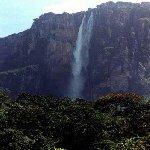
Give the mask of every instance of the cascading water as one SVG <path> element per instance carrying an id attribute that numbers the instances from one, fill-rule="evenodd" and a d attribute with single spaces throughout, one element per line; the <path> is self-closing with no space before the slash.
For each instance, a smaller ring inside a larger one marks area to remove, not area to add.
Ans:
<path id="1" fill-rule="evenodd" d="M 82 20 L 82 22 L 80 26 L 76 43 L 76 47 L 73 54 L 74 56 L 74 61 L 72 67 L 72 71 L 73 77 L 70 83 L 69 92 L 69 96 L 72 98 L 81 98 L 82 96 L 82 90 L 83 92 L 85 82 L 84 73 L 86 70 L 88 65 L 89 59 L 89 49 L 91 36 L 93 28 L 94 16 L 92 11 L 91 14 L 89 18 L 87 20 L 87 16 L 85 14 Z"/>

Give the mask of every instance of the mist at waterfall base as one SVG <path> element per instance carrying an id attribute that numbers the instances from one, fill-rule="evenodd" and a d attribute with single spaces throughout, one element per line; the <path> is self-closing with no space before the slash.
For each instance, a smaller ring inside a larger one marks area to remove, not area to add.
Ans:
<path id="1" fill-rule="evenodd" d="M 70 82 L 69 90 L 69 94 L 68 95 L 72 98 L 82 98 L 82 92 L 84 88 L 85 84 L 85 79 L 84 74 L 86 73 L 88 64 L 89 62 L 89 53 L 90 41 L 92 33 L 94 21 L 94 16 L 92 11 L 90 15 L 91 16 L 88 16 L 84 15 L 82 22 L 80 26 L 76 43 L 76 47 L 73 54 L 74 57 L 72 67 L 72 78 Z"/>

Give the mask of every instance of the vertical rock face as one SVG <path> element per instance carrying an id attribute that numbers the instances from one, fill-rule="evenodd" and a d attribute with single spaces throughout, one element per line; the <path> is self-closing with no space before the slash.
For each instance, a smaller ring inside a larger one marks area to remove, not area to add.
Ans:
<path id="1" fill-rule="evenodd" d="M 47 94 L 58 96 L 63 96 L 67 94 L 67 87 L 70 81 L 71 68 L 71 64 L 73 56 L 73 50 L 75 46 L 78 30 L 85 12 L 75 14 L 69 14 L 65 13 L 61 15 L 50 13 L 43 15 L 38 19 L 35 19 L 31 29 L 18 34 L 9 36 L 0 40 L 0 87 L 9 88 L 15 95 L 19 92 L 29 92 Z"/>
<path id="2" fill-rule="evenodd" d="M 96 18 L 92 43 L 91 44 L 91 60 L 90 75 L 91 83 L 88 84 L 93 87 L 88 89 L 93 91 L 90 92 L 92 93 L 91 97 L 96 97 L 107 93 L 111 91 L 133 91 L 138 92 L 142 94 L 147 94 L 150 92 L 148 87 L 149 85 L 149 77 L 148 73 L 150 68 L 149 63 L 149 56 L 150 46 L 149 48 L 150 41 L 149 37 L 150 27 L 149 21 L 150 13 L 150 5 L 145 3 L 141 4 L 123 3 L 109 3 L 101 5 L 95 11 Z"/>
<path id="3" fill-rule="evenodd" d="M 117 3 L 109 2 L 98 6 L 94 9 L 90 9 L 86 12 L 82 12 L 74 14 L 62 13 L 64 14 L 55 14 L 51 13 L 45 14 L 34 20 L 32 27 L 28 30 L 21 33 L 12 35 L 5 38 L 0 38 L 0 87 L 6 88 L 12 91 L 14 95 L 21 92 L 26 92 L 39 93 L 60 96 L 66 96 L 68 92 L 68 86 L 70 85 L 70 81 L 73 76 L 72 71 L 72 65 L 74 61 L 73 53 L 75 49 L 79 28 L 85 15 L 89 16 L 92 11 L 94 20 L 92 34 L 89 43 L 89 61 L 86 73 L 84 73 L 84 78 L 85 82 L 82 94 L 84 98 L 92 99 L 113 91 L 132 91 L 147 95 L 150 93 L 150 15 L 150 4 L 146 3 L 138 4 L 117 2 Z"/>

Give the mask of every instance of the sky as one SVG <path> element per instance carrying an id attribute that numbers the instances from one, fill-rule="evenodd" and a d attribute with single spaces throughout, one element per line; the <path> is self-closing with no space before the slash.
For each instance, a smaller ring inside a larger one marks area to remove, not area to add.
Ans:
<path id="1" fill-rule="evenodd" d="M 25 30 L 31 27 L 32 23 L 33 23 L 33 19 L 37 18 L 42 14 L 49 12 L 60 13 L 67 12 L 72 13 L 76 12 L 83 11 L 87 10 L 89 8 L 93 8 L 100 4 L 111 0 L 0 0 L 0 37 L 4 37 L 14 33 L 17 33 Z M 143 0 L 120 0 L 123 1 L 128 1 L 132 2 L 139 3 Z M 118 0 L 112 0 L 112 1 L 116 2 Z M 146 0 L 146 1 L 150 1 L 150 0 Z"/>

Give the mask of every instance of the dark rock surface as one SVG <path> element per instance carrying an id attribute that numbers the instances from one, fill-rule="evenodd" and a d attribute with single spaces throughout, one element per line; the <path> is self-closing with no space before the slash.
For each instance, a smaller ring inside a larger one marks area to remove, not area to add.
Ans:
<path id="1" fill-rule="evenodd" d="M 71 65 L 73 61 L 73 50 L 75 49 L 75 45 L 80 25 L 84 14 L 89 15 L 92 11 L 94 14 L 94 28 L 90 44 L 89 54 L 90 52 L 90 59 L 88 67 L 88 71 L 85 75 L 86 83 L 83 93 L 84 98 L 92 99 L 111 92 L 118 91 L 134 91 L 146 95 L 150 93 L 150 3 L 146 3 L 138 4 L 118 2 L 118 3 L 109 2 L 100 5 L 94 9 L 90 9 L 86 12 L 81 12 L 73 14 L 64 13 L 62 14 L 47 13 L 34 20 L 34 22 L 31 28 L 21 33 L 12 35 L 4 38 L 0 38 L 0 86 L 11 90 L 14 95 L 21 92 L 27 92 L 45 94 L 60 96 L 66 96 L 70 79 L 72 76 L 71 69 Z"/>

